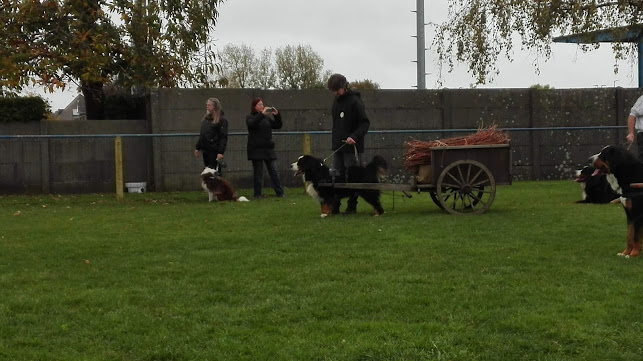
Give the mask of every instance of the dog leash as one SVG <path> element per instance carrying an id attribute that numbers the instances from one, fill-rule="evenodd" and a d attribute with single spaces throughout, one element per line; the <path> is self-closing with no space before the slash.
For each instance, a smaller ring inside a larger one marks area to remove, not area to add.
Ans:
<path id="1" fill-rule="evenodd" d="M 336 153 L 345 146 L 348 144 L 344 141 L 343 142 L 344 144 L 337 149 L 328 156 L 322 160 L 324 163 L 325 161 Z M 357 164 L 360 164 L 360 161 L 357 149 L 357 147 L 353 143 L 354 153 L 355 159 Z"/>
<path id="2" fill-rule="evenodd" d="M 343 144 L 328 156 L 322 160 L 324 161 L 322 162 L 326 162 L 325 161 L 336 153 L 346 145 L 345 141 L 342 141 L 345 143 Z"/>

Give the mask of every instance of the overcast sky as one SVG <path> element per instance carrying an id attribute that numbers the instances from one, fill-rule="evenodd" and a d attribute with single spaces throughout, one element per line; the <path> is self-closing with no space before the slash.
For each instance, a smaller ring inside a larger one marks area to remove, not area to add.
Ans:
<path id="1" fill-rule="evenodd" d="M 417 85 L 416 64 L 412 61 L 417 59 L 416 28 L 416 0 L 375 1 L 371 0 L 336 0 L 314 1 L 292 0 L 228 0 L 219 7 L 219 17 L 214 36 L 217 46 L 246 43 L 258 51 L 269 47 L 274 49 L 288 45 L 308 45 L 323 58 L 325 69 L 344 74 L 349 81 L 370 79 L 376 82 L 384 89 L 412 89 Z M 537 59 L 534 55 L 515 49 L 514 63 L 500 62 L 500 73 L 492 83 L 479 87 L 486 88 L 526 88 L 536 84 L 549 85 L 555 88 L 638 87 L 636 64 L 629 61 L 621 61 L 619 73 L 615 75 L 613 71 L 615 61 L 609 44 L 604 44 L 597 50 L 587 53 L 582 52 L 575 44 L 554 44 L 552 57 L 547 61 Z M 437 88 L 438 70 L 434 61 L 436 52 L 430 47 L 434 33 L 432 26 L 426 26 L 426 88 Z M 469 88 L 475 81 L 462 65 L 449 75 L 443 70 L 443 88 Z M 433 22 L 440 23 L 446 20 L 447 0 L 425 0 L 425 23 Z M 50 101 L 53 110 L 65 107 L 76 95 L 75 88 L 61 93 L 43 95 Z M 540 65 L 540 74 L 536 74 L 533 64 L 537 60 Z"/>

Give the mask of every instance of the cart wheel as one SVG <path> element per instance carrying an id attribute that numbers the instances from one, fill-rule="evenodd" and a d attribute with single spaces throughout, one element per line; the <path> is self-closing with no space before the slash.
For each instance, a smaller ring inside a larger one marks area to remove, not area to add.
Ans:
<path id="1" fill-rule="evenodd" d="M 431 198 L 436 205 L 440 208 L 443 209 L 442 203 L 440 201 L 438 197 L 437 192 L 436 190 L 431 190 L 430 193 Z"/>
<path id="2" fill-rule="evenodd" d="M 450 164 L 441 172 L 436 185 L 437 198 L 442 208 L 450 213 L 458 215 L 469 214 L 480 214 L 487 210 L 491 205 L 495 197 L 496 185 L 493 176 L 486 166 L 477 161 L 469 160 L 461 160 Z"/>

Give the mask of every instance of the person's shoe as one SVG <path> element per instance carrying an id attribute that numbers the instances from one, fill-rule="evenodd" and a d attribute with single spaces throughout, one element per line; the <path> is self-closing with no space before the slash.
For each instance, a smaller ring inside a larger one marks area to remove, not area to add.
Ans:
<path id="1" fill-rule="evenodd" d="M 279 194 L 281 195 L 277 195 L 277 197 L 281 198 L 285 198 L 287 196 L 284 194 Z"/>
<path id="2" fill-rule="evenodd" d="M 356 209 L 347 209 L 343 212 L 342 213 L 343 215 L 347 215 L 354 214 L 356 213 Z"/>
<path id="3" fill-rule="evenodd" d="M 256 199 L 260 199 L 263 197 L 260 195 L 256 195 L 252 198 Z"/>

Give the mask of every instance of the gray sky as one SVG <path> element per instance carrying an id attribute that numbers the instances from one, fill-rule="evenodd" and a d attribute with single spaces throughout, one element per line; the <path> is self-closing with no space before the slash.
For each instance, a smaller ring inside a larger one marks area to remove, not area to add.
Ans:
<path id="1" fill-rule="evenodd" d="M 258 52 L 264 48 L 275 48 L 290 45 L 308 45 L 323 58 L 325 69 L 344 74 L 349 81 L 370 79 L 378 83 L 384 89 L 413 89 L 417 83 L 416 72 L 416 39 L 411 36 L 416 34 L 416 0 L 375 1 L 371 0 L 333 0 L 317 1 L 295 0 L 228 0 L 219 7 L 220 14 L 214 37 L 217 45 L 246 43 Z M 526 88 L 536 84 L 549 85 L 555 88 L 638 87 L 636 64 L 629 61 L 620 61 L 618 74 L 613 73 L 615 61 L 609 44 L 604 44 L 597 50 L 587 53 L 582 52 L 575 44 L 554 44 L 552 57 L 547 61 L 527 52 L 521 52 L 517 43 L 513 63 L 503 61 L 499 63 L 501 73 L 490 83 L 479 88 Z M 432 26 L 426 26 L 426 88 L 438 88 L 435 52 L 430 48 L 434 32 Z M 450 74 L 443 70 L 443 88 L 469 88 L 475 80 L 467 73 L 467 66 L 460 66 Z M 440 23 L 446 19 L 447 1 L 425 0 L 425 23 L 433 22 Z M 43 95 L 51 102 L 53 110 L 64 107 L 76 96 L 76 90 Z M 539 62 L 540 74 L 535 73 L 534 62 Z"/>

